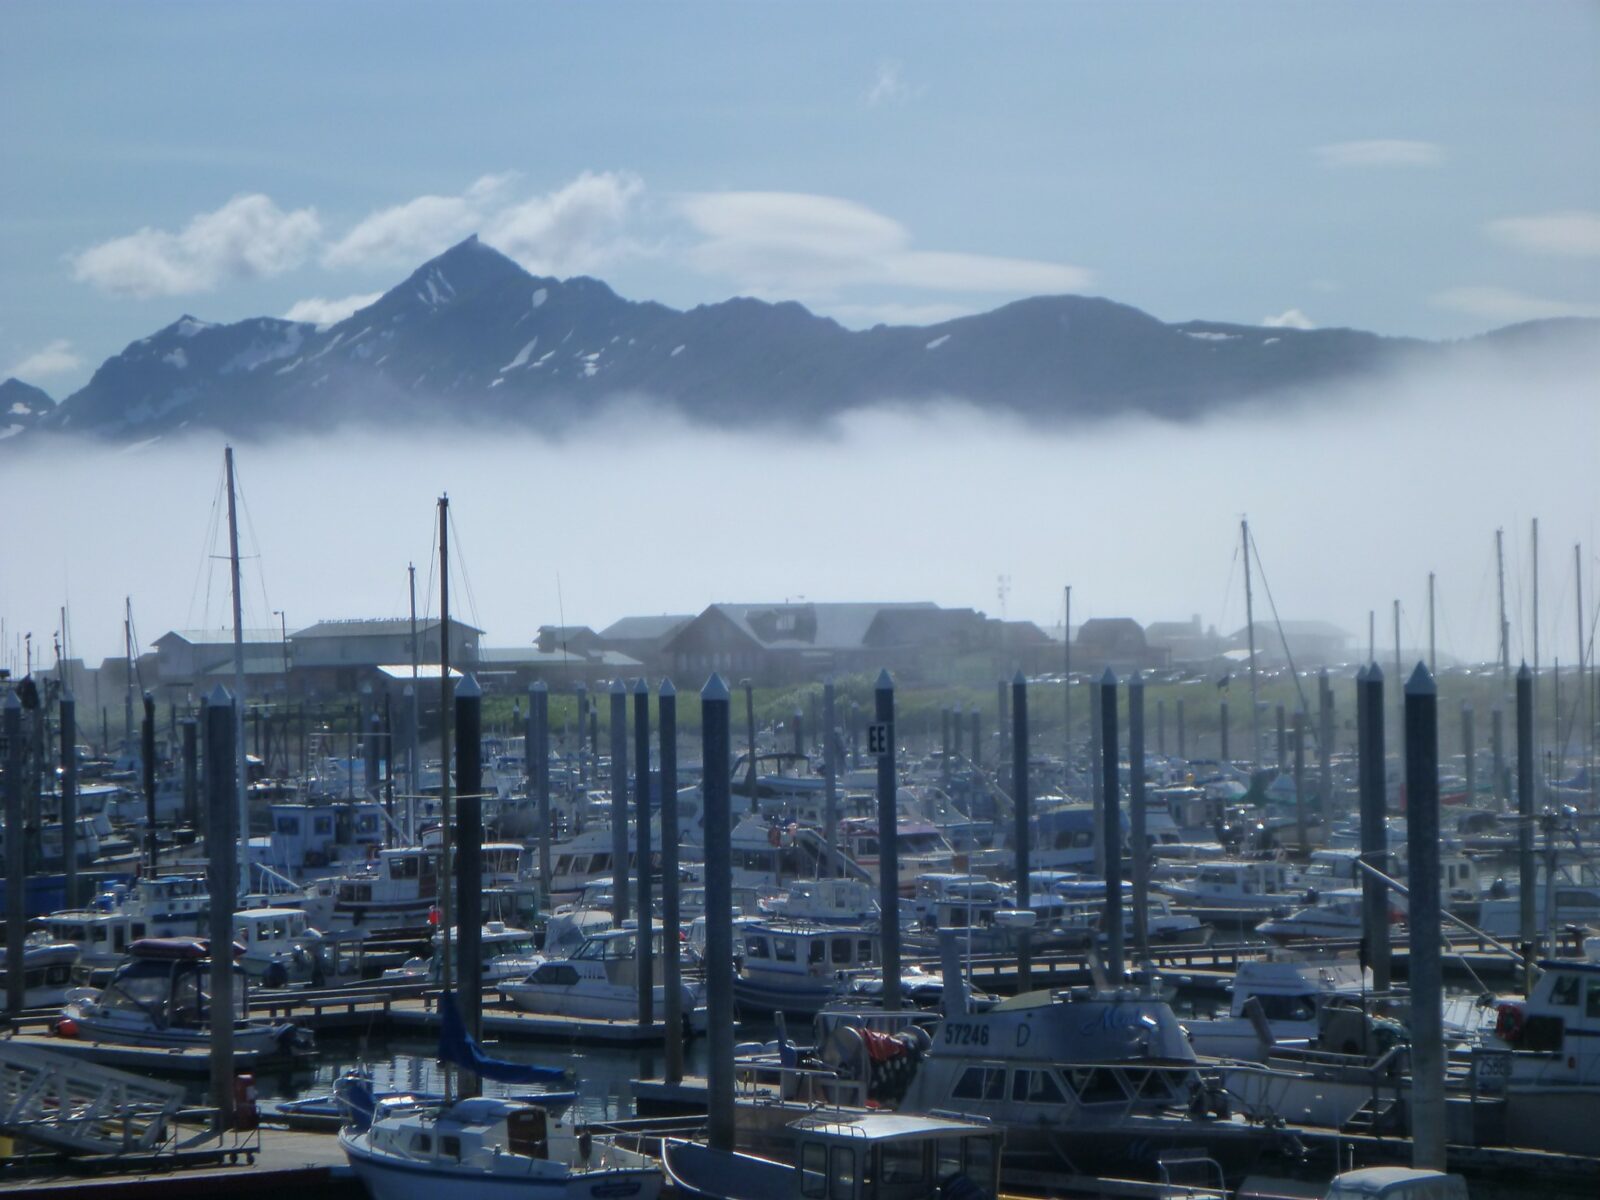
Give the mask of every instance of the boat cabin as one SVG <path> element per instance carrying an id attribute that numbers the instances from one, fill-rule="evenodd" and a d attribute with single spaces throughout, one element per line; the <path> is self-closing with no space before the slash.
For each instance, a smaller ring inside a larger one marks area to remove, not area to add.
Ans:
<path id="1" fill-rule="evenodd" d="M 997 1195 L 1003 1133 L 989 1124 L 941 1117 L 891 1113 L 870 1113 L 860 1115 L 807 1117 L 789 1126 L 795 1137 L 796 1166 L 792 1196 L 806 1200 L 917 1200 L 935 1194 L 957 1194 L 952 1182 L 963 1177 L 973 1186 L 960 1194 Z"/>
<path id="2" fill-rule="evenodd" d="M 746 973 L 833 977 L 837 972 L 860 970 L 878 963 L 877 937 L 863 929 L 798 923 L 754 922 L 744 929 L 743 960 Z"/>

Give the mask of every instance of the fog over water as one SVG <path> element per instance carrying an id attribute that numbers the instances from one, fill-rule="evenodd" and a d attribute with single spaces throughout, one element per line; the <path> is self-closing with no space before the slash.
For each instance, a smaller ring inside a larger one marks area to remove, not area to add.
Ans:
<path id="1" fill-rule="evenodd" d="M 1008 576 L 1007 616 L 1059 622 L 1062 585 L 1073 585 L 1073 618 L 1128 615 L 1143 622 L 1190 617 L 1230 630 L 1244 623 L 1237 521 L 1248 514 L 1274 601 L 1284 619 L 1330 619 L 1365 641 L 1368 609 L 1378 609 L 1380 658 L 1392 644 L 1390 604 L 1400 598 L 1407 647 L 1426 645 L 1426 574 L 1437 571 L 1440 652 L 1477 660 L 1495 653 L 1493 530 L 1504 526 L 1514 657 L 1531 638 L 1528 518 L 1541 518 L 1543 656 L 1574 654 L 1573 543 L 1584 543 L 1585 603 L 1592 611 L 1600 501 L 1600 419 L 1593 352 L 1527 367 L 1485 353 L 1474 361 L 1179 425 L 1140 419 L 1046 433 L 960 404 L 915 413 L 888 405 L 809 437 L 695 428 L 645 407 L 607 412 L 555 443 L 517 432 L 356 433 L 236 447 L 244 502 L 245 624 L 293 630 L 321 619 L 406 615 L 406 563 L 417 563 L 419 594 L 433 574 L 434 500 L 447 491 L 453 508 L 452 613 L 487 630 L 486 646 L 525 646 L 543 623 L 605 625 L 625 614 L 698 611 L 713 601 L 929 600 L 1001 613 L 998 578 Z M 74 657 L 121 654 L 122 596 L 132 595 L 137 633 L 145 647 L 167 630 L 228 624 L 225 518 L 220 510 L 221 439 L 196 437 L 122 449 L 79 443 L 44 444 L 0 460 L 11 510 L 0 596 L 10 662 L 21 633 L 33 632 L 35 660 L 48 655 L 61 604 L 69 603 Z M 419 595 L 419 611 L 438 613 L 437 595 Z M 1258 579 L 1258 621 L 1272 618 Z"/>

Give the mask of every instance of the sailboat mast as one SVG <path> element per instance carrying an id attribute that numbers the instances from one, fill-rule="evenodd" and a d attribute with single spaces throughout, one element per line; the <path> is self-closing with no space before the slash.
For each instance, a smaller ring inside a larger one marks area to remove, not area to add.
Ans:
<path id="1" fill-rule="evenodd" d="M 230 582 L 232 595 L 235 765 L 238 814 L 238 874 L 235 882 L 237 889 L 249 892 L 249 860 L 248 855 L 249 823 L 244 724 L 244 660 L 242 626 L 242 599 L 233 451 L 230 446 L 225 448 L 225 463 L 228 507 Z"/>
<path id="2" fill-rule="evenodd" d="M 1531 520 L 1532 617 L 1532 635 L 1533 707 L 1535 726 L 1535 739 L 1537 743 L 1538 684 L 1540 664 L 1539 593 L 1540 572 L 1539 567 L 1539 523 L 1536 517 Z M 1556 708 L 1554 715 L 1555 735 L 1560 736 L 1559 671 L 1557 669 L 1555 686 Z"/>
<path id="3" fill-rule="evenodd" d="M 1261 761 L 1260 710 L 1258 695 L 1258 681 L 1253 616 L 1253 596 L 1251 584 L 1250 560 L 1251 548 L 1247 519 L 1241 519 L 1241 528 L 1244 562 L 1244 577 L 1247 614 L 1247 635 L 1249 655 L 1249 672 L 1251 699 L 1252 757 L 1252 769 L 1260 771 Z"/>
<path id="4" fill-rule="evenodd" d="M 408 736 L 406 768 L 408 791 L 411 797 L 406 806 L 407 818 L 406 826 L 408 839 L 413 845 L 417 841 L 416 818 L 416 797 L 421 793 L 418 781 L 420 758 L 418 743 L 420 694 L 419 673 L 419 646 L 417 626 L 415 578 L 416 573 L 414 563 L 408 563 L 408 583 L 410 612 L 411 687 L 409 691 L 408 711 L 406 717 Z"/>

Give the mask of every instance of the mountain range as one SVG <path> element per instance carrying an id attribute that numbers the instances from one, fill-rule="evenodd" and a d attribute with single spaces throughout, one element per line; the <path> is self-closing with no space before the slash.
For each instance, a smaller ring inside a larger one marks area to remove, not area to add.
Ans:
<path id="1" fill-rule="evenodd" d="M 0 384 L 0 437 L 19 447 L 53 431 L 127 442 L 191 431 L 217 431 L 242 440 L 349 427 L 445 421 L 554 432 L 613 403 L 640 400 L 671 406 L 692 421 L 727 427 L 806 427 L 875 403 L 913 406 L 956 400 L 1053 425 L 1125 413 L 1188 420 L 1251 399 L 1290 398 L 1317 384 L 1361 380 L 1394 367 L 1443 360 L 1477 344 L 1539 356 L 1553 344 L 1596 344 L 1600 321 L 1569 319 L 1532 322 L 1459 342 L 1433 343 L 1351 330 L 1260 327 L 1203 321 L 1168 324 L 1126 304 L 1076 295 L 1036 297 L 930 326 L 881 326 L 854 332 L 795 303 L 737 298 L 684 311 L 622 298 L 596 278 L 539 278 L 472 237 L 432 259 L 370 305 L 329 327 L 266 317 L 214 325 L 186 315 L 102 363 L 87 385 L 56 404 L 40 390 L 15 379 Z"/>

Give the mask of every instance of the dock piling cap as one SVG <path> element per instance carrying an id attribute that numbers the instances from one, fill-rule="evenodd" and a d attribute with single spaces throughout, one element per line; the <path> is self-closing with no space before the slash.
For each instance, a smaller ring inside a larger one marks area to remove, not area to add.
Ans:
<path id="1" fill-rule="evenodd" d="M 663 698 L 676 697 L 676 690 L 669 677 L 663 677 L 658 694 Z"/>
<path id="2" fill-rule="evenodd" d="M 480 686 L 473 675 L 469 673 L 463 676 L 457 683 L 455 689 L 455 695 L 457 699 L 481 699 L 483 694 Z"/>
<path id="3" fill-rule="evenodd" d="M 1115 687 L 1118 682 L 1117 676 L 1109 664 L 1100 679 L 1101 685 Z"/>
<path id="4" fill-rule="evenodd" d="M 1027 680 L 1025 674 L 1019 666 L 1011 681 L 1014 686 L 1026 686 Z"/>
<path id="5" fill-rule="evenodd" d="M 875 690 L 880 691 L 889 690 L 893 690 L 894 686 L 893 680 L 887 668 L 883 668 L 880 672 L 875 684 Z"/>
<path id="6" fill-rule="evenodd" d="M 206 704 L 210 707 L 231 707 L 234 699 L 222 684 L 218 683 L 205 698 Z"/>
<path id="7" fill-rule="evenodd" d="M 730 693 L 728 687 L 719 674 L 714 672 L 708 679 L 701 691 L 701 702 L 726 702 L 730 700 Z"/>
<path id="8" fill-rule="evenodd" d="M 541 679 L 529 685 L 529 691 L 533 693 L 545 693 L 549 691 L 547 683 Z"/>
<path id="9" fill-rule="evenodd" d="M 1405 685 L 1405 690 L 1408 695 L 1436 695 L 1437 687 L 1434 679 L 1428 670 L 1425 663 L 1419 660 L 1415 669 Z"/>
<path id="10" fill-rule="evenodd" d="M 636 681 L 633 689 L 636 696 L 648 696 L 650 690 L 646 678 L 641 675 Z"/>

